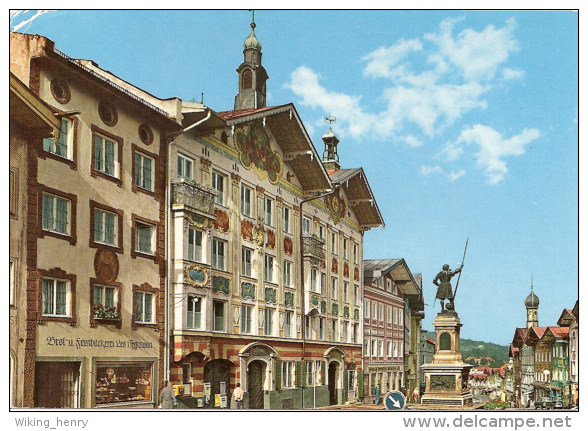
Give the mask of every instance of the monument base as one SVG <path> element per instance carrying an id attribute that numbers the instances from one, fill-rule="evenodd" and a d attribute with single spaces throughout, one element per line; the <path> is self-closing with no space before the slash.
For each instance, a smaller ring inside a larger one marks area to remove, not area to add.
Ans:
<path id="1" fill-rule="evenodd" d="M 469 371 L 473 367 L 467 363 L 449 365 L 437 364 L 426 364 L 421 366 L 425 375 L 426 385 L 425 392 L 421 398 L 421 404 L 427 405 L 466 406 L 473 406 L 473 397 L 468 388 Z"/>
<path id="2" fill-rule="evenodd" d="M 468 388 L 469 375 L 472 365 L 464 363 L 459 350 L 459 336 L 461 325 L 459 318 L 454 311 L 445 311 L 438 314 L 433 324 L 436 334 L 436 350 L 432 359 L 432 363 L 421 365 L 421 369 L 424 373 L 425 379 L 425 392 L 421 398 L 421 405 L 468 406 L 473 405 L 473 397 Z"/>

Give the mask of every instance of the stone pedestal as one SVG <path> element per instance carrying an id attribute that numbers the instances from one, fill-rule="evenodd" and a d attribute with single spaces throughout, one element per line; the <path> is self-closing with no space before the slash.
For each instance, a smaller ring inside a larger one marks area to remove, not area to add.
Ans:
<path id="1" fill-rule="evenodd" d="M 436 345 L 432 363 L 420 366 L 425 376 L 426 385 L 425 392 L 421 398 L 421 404 L 426 405 L 467 406 L 473 405 L 473 397 L 468 390 L 469 373 L 472 366 L 463 362 L 459 349 L 459 333 L 462 326 L 456 312 L 446 311 L 437 315 L 433 324 L 436 336 Z"/>

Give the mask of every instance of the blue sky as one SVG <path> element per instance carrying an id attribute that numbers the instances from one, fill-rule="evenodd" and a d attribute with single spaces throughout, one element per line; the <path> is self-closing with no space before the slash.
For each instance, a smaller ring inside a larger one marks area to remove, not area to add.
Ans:
<path id="1" fill-rule="evenodd" d="M 256 34 L 263 47 L 263 63 L 269 75 L 268 106 L 294 102 L 317 149 L 322 152 L 321 135 L 329 129 L 323 118 L 330 114 L 338 120 L 331 126 L 340 139 L 339 150 L 342 168 L 364 167 L 387 226 L 365 234 L 365 259 L 404 257 L 413 273 L 422 273 L 426 306 L 424 328 L 432 330 L 431 324 L 440 307 L 432 280 L 445 262 L 453 268 L 460 264 L 467 237 L 470 242 L 455 304 L 463 325 L 461 337 L 509 344 L 516 326 L 525 326 L 524 300 L 530 291 L 531 277 L 540 302 L 539 325 L 555 325 L 563 308 L 572 308 L 578 296 L 578 13 L 567 11 L 466 11 L 462 10 L 402 11 L 283 11 L 261 10 L 255 12 Z M 237 90 L 237 68 L 242 61 L 243 42 L 250 32 L 251 13 L 245 10 L 205 11 L 128 11 L 55 11 L 42 14 L 27 23 L 35 11 L 13 15 L 10 29 L 43 35 L 55 41 L 57 49 L 74 58 L 90 59 L 122 78 L 160 98 L 175 97 L 200 100 L 216 111 L 231 110 Z"/>

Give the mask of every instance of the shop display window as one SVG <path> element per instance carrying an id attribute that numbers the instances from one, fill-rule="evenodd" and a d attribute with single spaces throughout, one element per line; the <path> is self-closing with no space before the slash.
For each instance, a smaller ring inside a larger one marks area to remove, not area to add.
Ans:
<path id="1" fill-rule="evenodd" d="M 150 402 L 153 398 L 152 378 L 153 362 L 97 362 L 96 369 L 96 405 L 136 402 Z"/>

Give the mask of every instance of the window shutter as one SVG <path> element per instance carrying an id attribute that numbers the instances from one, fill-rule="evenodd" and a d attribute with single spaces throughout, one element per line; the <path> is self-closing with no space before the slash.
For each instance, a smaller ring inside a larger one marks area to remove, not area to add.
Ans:
<path id="1" fill-rule="evenodd" d="M 306 362 L 304 361 L 298 361 L 296 364 L 296 379 L 297 387 L 305 387 L 306 385 L 306 377 L 305 373 L 306 367 L 305 369 Z"/>
<path id="2" fill-rule="evenodd" d="M 357 374 L 358 395 L 359 398 L 363 398 L 364 396 L 364 375 L 363 371 L 358 371 Z"/>
<path id="3" fill-rule="evenodd" d="M 276 360 L 275 363 L 275 390 L 280 390 L 281 388 L 281 381 L 282 361 Z"/>
<path id="4" fill-rule="evenodd" d="M 326 372 L 326 365 L 325 361 L 321 361 L 321 384 L 323 385 L 327 385 Z"/>
<path id="5" fill-rule="evenodd" d="M 348 396 L 349 376 L 349 371 L 345 370 L 343 374 L 343 403 L 347 400 Z"/>

